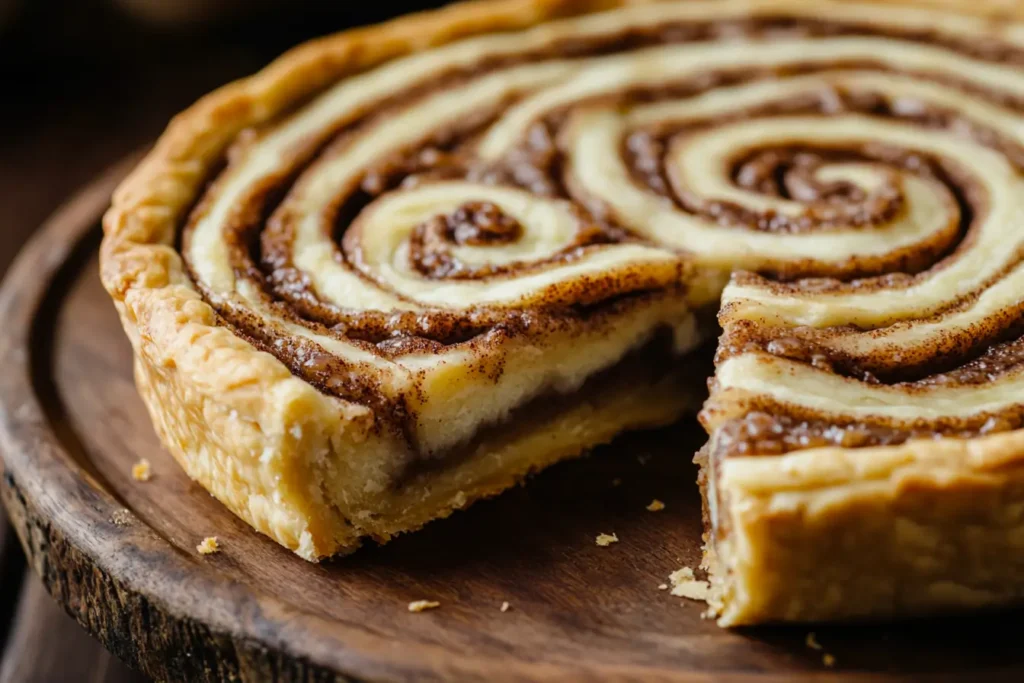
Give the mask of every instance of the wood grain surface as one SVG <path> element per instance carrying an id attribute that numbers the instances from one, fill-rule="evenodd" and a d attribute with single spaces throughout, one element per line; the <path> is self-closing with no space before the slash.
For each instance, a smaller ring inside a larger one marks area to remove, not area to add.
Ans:
<path id="1" fill-rule="evenodd" d="M 703 438 L 694 424 L 622 439 L 583 461 L 557 466 L 518 489 L 386 546 L 318 565 L 307 564 L 249 529 L 185 476 L 157 443 L 131 381 L 130 350 L 96 274 L 97 219 L 120 169 L 101 179 L 57 214 L 16 263 L 0 295 L 0 316 L 6 323 L 0 335 L 0 438 L 7 464 L 1 492 L 32 565 L 65 608 L 121 658 L 159 680 L 204 680 L 495 679 L 780 680 L 1022 680 L 1024 669 L 1015 628 L 1019 612 L 896 624 L 814 627 L 818 641 L 836 660 L 833 669 L 823 665 L 823 652 L 806 646 L 807 626 L 724 631 L 701 617 L 703 606 L 657 590 L 671 571 L 699 561 L 699 505 L 690 456 Z M 131 479 L 131 465 L 144 456 L 152 463 L 154 479 L 144 484 Z M 207 535 L 218 535 L 224 551 L 203 558 L 194 546 Z M 420 599 L 440 600 L 441 608 L 420 614 L 408 613 L 406 603 Z M 593 542 L 598 533 L 616 533 L 621 542 L 602 549 Z M 654 497 L 666 502 L 666 510 L 652 514 L 645 508 Z"/>

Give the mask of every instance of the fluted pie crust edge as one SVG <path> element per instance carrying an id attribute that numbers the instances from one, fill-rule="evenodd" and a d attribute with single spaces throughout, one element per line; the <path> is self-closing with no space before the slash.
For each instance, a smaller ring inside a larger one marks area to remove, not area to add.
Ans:
<path id="1" fill-rule="evenodd" d="M 366 443 L 358 426 L 365 408 L 324 394 L 292 375 L 283 364 L 219 325 L 216 313 L 193 288 L 174 245 L 181 218 L 191 208 L 209 172 L 241 129 L 266 123 L 336 80 L 409 53 L 472 35 L 525 28 L 553 18 L 642 2 L 627 0 L 504 0 L 460 4 L 315 41 L 293 50 L 256 75 L 219 89 L 176 118 L 143 162 L 119 188 L 104 222 L 101 273 L 134 349 L 136 381 L 160 438 L 187 472 L 247 523 L 310 561 L 355 548 L 365 536 L 382 541 L 503 490 L 532 471 L 609 440 L 624 429 L 665 424 L 695 404 L 668 384 L 659 391 L 622 392 L 598 408 L 585 403 L 558 415 L 544 430 L 480 446 L 500 465 L 493 476 L 472 490 L 462 485 L 458 468 L 446 473 L 424 505 L 381 521 L 351 514 L 323 496 L 322 461 L 328 455 L 336 462 L 387 457 L 386 444 Z M 832 448 L 792 453 L 778 458 L 730 457 L 721 464 L 716 515 L 729 520 L 730 538 L 706 554 L 713 585 L 712 604 L 722 625 L 920 614 L 957 607 L 995 606 L 1018 600 L 1024 592 L 1024 432 L 1016 431 L 968 440 L 914 441 L 898 446 L 848 450 Z M 1002 2 L 917 2 L 972 13 L 1020 12 Z M 536 438 L 561 435 L 536 458 Z"/>

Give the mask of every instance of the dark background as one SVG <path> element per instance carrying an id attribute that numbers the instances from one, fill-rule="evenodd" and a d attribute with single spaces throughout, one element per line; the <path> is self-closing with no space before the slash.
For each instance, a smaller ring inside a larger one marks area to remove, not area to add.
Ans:
<path id="1" fill-rule="evenodd" d="M 89 0 L 0 0 L 0 276 L 4 273 L 23 242 L 65 198 L 119 158 L 148 144 L 160 133 L 169 118 L 215 86 L 257 70 L 286 49 L 306 39 L 417 9 L 447 4 L 439 0 Z M 0 510 L 0 683 L 79 681 L 94 683 L 121 683 L 145 680 L 120 664 L 57 607 L 25 565 L 17 543 Z"/>

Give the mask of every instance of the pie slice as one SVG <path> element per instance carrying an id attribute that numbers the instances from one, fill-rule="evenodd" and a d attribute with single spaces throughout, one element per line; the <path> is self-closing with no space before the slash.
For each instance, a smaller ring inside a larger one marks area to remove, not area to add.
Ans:
<path id="1" fill-rule="evenodd" d="M 137 384 L 163 442 L 187 472 L 252 526 L 309 560 L 354 550 L 367 537 L 383 542 L 510 486 L 528 474 L 633 429 L 665 425 L 698 408 L 706 380 L 692 352 L 721 332 L 710 396 L 700 414 L 711 440 L 698 455 L 713 606 L 723 625 L 898 615 L 1009 603 L 1024 594 L 1024 343 L 1024 28 L 996 15 L 1004 3 L 855 3 L 790 0 L 502 0 L 461 4 L 303 45 L 258 74 L 214 92 L 175 120 L 154 150 L 118 191 L 106 219 L 101 272 L 134 347 Z"/>

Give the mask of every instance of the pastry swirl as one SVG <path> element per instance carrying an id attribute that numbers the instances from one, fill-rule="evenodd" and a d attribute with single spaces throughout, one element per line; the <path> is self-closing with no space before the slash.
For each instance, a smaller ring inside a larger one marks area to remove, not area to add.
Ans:
<path id="1" fill-rule="evenodd" d="M 718 529 L 727 472 L 740 472 L 751 458 L 861 448 L 864 456 L 921 442 L 1001 436 L 1008 445 L 1021 427 L 1023 246 L 1017 232 L 1024 210 L 1024 32 L 987 19 L 898 6 L 789 0 L 583 3 L 515 0 L 453 9 L 301 49 L 258 76 L 216 94 L 174 125 L 142 169 L 119 191 L 106 222 L 103 275 L 135 344 L 140 385 L 165 440 L 173 443 L 186 426 L 153 407 L 154 400 L 203 403 L 211 392 L 196 376 L 212 368 L 217 343 L 248 364 L 225 381 L 228 406 L 268 438 L 241 494 L 214 491 L 235 509 L 282 466 L 313 501 L 249 505 L 242 514 L 257 527 L 310 558 L 350 548 L 365 534 L 384 540 L 626 428 L 670 422 L 686 408 L 677 391 L 638 398 L 624 387 L 661 386 L 707 333 L 695 320 L 721 297 L 721 338 L 711 396 L 700 416 L 710 434 L 709 523 Z M 598 397 L 557 415 L 578 433 L 532 459 L 516 417 L 532 404 L 579 393 Z M 196 445 L 171 445 L 193 475 L 212 487 L 237 450 L 226 442 L 209 463 L 195 456 Z M 239 397 L 248 385 L 275 387 L 285 405 Z M 160 364 L 161 352 L 212 335 L 206 351 L 169 353 L 174 370 Z M 725 620 L 819 617 L 813 610 L 780 615 L 767 608 Z M 295 450 L 313 454 L 300 465 L 279 465 L 277 453 Z M 661 349 L 655 374 L 635 364 L 654 347 Z"/>
<path id="2" fill-rule="evenodd" d="M 929 290 L 936 311 L 973 292 L 1000 267 L 994 262 L 980 273 L 970 258 L 1001 238 L 982 221 L 1002 173 L 1012 177 L 1023 154 L 1007 102 L 1019 97 L 1024 81 L 1014 70 L 960 50 L 957 35 L 924 37 L 879 21 L 867 27 L 863 8 L 846 8 L 825 21 L 802 10 L 782 20 L 770 2 L 753 10 L 719 7 L 713 20 L 702 7 L 633 8 L 609 36 L 608 14 L 534 29 L 512 45 L 492 38 L 435 50 L 428 61 L 416 56 L 333 87 L 301 111 L 262 130 L 242 131 L 185 230 L 183 256 L 206 299 L 239 331 L 286 362 L 294 372 L 345 398 L 366 399 L 368 382 L 334 382 L 341 373 L 374 378 L 380 404 L 406 401 L 413 379 L 394 376 L 403 355 L 446 352 L 470 339 L 485 340 L 498 329 L 544 327 L 540 320 L 567 307 L 594 307 L 629 296 L 689 286 L 692 304 L 717 294 L 714 277 L 690 275 L 694 266 L 725 271 L 740 268 L 793 281 L 786 291 L 801 292 L 806 276 L 853 280 L 861 293 L 873 287 L 867 277 L 916 271 L 917 286 L 885 277 L 884 289 Z M 469 225 L 487 211 L 516 229 L 499 240 L 457 240 L 453 220 Z M 772 308 L 773 286 L 745 276 L 725 299 Z M 834 311 L 854 300 L 834 289 L 829 295 L 830 327 L 866 322 Z M 699 40 L 727 23 L 748 42 Z M 964 239 L 976 242 L 947 267 L 932 269 Z M 629 50 L 608 50 L 612 36 L 637 32 Z M 847 361 L 875 367 L 865 356 L 893 360 L 893 354 L 853 352 Z M 861 306 L 874 312 L 884 296 L 861 294 Z M 307 357 L 328 355 L 331 374 Z M 920 318 L 922 301 L 915 295 L 910 313 Z M 963 284 L 947 295 L 941 287 L 950 280 Z M 838 342 L 823 342 L 834 353 L 845 353 Z M 987 225 L 1006 225 L 998 214 Z M 388 82 L 386 96 L 374 84 Z"/>

